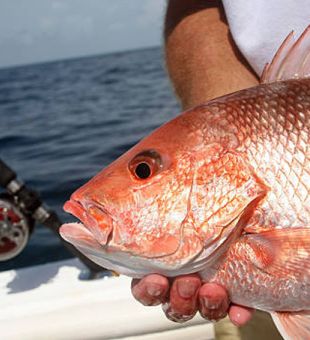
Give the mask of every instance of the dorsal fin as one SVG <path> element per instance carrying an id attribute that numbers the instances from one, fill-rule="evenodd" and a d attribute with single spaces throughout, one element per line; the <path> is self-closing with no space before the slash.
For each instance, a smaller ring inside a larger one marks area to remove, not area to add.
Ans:
<path id="1" fill-rule="evenodd" d="M 276 53 L 271 63 L 267 63 L 263 71 L 261 78 L 261 83 L 269 83 L 282 80 L 302 78 L 310 77 L 310 24 L 295 43 L 294 38 L 294 31 L 291 32 L 284 41 Z"/>

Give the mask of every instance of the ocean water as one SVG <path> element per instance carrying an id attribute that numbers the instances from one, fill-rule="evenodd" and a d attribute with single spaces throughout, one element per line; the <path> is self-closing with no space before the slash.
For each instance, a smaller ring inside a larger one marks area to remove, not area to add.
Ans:
<path id="1" fill-rule="evenodd" d="M 73 191 L 149 133 L 164 122 L 174 117 L 180 110 L 170 87 L 169 81 L 164 69 L 162 53 L 159 48 L 147 49 L 19 67 L 0 70 L 0 157 L 17 172 L 18 176 L 30 187 L 39 191 L 44 203 L 57 212 L 63 221 L 69 221 L 71 217 L 62 211 L 62 206 Z M 29 266 L 67 258 L 71 256 L 51 231 L 42 226 L 37 226 L 25 250 L 13 260 L 0 263 L 0 270 Z"/>

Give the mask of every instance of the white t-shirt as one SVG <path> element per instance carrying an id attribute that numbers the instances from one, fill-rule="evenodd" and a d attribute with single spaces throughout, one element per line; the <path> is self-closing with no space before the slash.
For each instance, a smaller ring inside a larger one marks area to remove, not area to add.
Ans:
<path id="1" fill-rule="evenodd" d="M 295 31 L 295 36 L 298 37 L 310 23 L 310 0 L 222 0 L 227 18 L 233 38 L 236 44 L 241 52 L 259 76 L 260 75 L 266 63 L 271 61 L 278 48 L 289 33 L 293 30 Z"/>

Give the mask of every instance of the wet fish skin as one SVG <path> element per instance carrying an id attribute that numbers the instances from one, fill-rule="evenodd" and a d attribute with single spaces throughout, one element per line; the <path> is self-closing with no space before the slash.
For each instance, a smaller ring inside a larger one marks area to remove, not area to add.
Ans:
<path id="1" fill-rule="evenodd" d="M 256 308 L 279 310 L 283 307 L 280 298 L 276 301 L 259 288 L 264 280 L 264 273 L 250 260 L 246 251 L 243 259 L 237 247 L 245 247 L 240 241 L 240 234 L 257 234 L 269 231 L 286 230 L 287 236 L 293 228 L 309 228 L 310 215 L 309 210 L 309 149 L 310 79 L 300 79 L 262 85 L 220 98 L 186 112 L 160 128 L 74 193 L 72 199 L 79 202 L 88 215 L 94 214 L 89 207 L 98 206 L 106 212 L 99 217 L 104 221 L 90 229 L 104 247 L 109 234 L 108 247 L 102 248 L 103 256 L 109 259 L 115 256 L 129 268 L 111 268 L 133 276 L 141 276 L 155 271 L 169 276 L 200 271 L 203 279 L 217 282 L 229 287 L 232 301 Z M 153 148 L 164 157 L 163 165 L 158 174 L 144 181 L 133 178 L 128 165 L 137 154 Z M 299 286 L 293 283 L 284 289 L 292 296 L 290 308 L 294 308 L 302 296 L 295 293 Z M 251 280 L 251 294 L 256 298 L 245 301 L 244 297 L 249 288 L 240 284 Z M 272 277 L 268 274 L 268 284 L 275 287 L 279 279 L 276 274 Z M 240 283 L 235 286 L 231 286 L 231 275 Z M 219 267 L 219 272 L 211 277 L 213 267 Z M 253 275 L 260 272 L 260 280 L 253 281 Z M 115 254 L 119 251 L 127 254 L 125 258 Z M 229 266 L 229 260 L 235 264 L 235 272 Z M 247 275 L 241 270 L 242 265 L 247 267 Z M 234 251 L 240 257 L 233 257 L 229 251 Z M 304 262 L 300 262 L 304 269 L 308 270 Z M 306 297 L 310 286 L 306 284 Z M 104 261 L 106 268 L 112 265 Z M 218 263 L 226 263 L 223 268 Z M 292 171 L 297 174 L 293 178 Z"/>
<path id="2" fill-rule="evenodd" d="M 280 332 L 287 339 L 310 339 L 310 208 L 310 77 L 310 25 L 295 44 L 291 33 L 280 48 L 271 64 L 266 66 L 260 85 L 222 97 L 185 112 L 156 130 L 74 193 L 63 208 L 79 218 L 84 224 L 66 224 L 61 227 L 61 235 L 98 264 L 129 276 L 138 277 L 154 272 L 168 276 L 198 272 L 204 281 L 217 283 L 226 287 L 232 302 L 270 312 Z"/>

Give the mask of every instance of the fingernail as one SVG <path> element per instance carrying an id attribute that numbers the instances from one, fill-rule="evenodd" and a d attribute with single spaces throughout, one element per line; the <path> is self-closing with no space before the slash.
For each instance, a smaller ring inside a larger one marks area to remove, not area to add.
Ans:
<path id="1" fill-rule="evenodd" d="M 231 321 L 235 326 L 240 327 L 242 323 L 240 322 L 241 316 L 241 314 L 240 313 L 236 313 L 232 319 L 231 317 Z"/>
<path id="2" fill-rule="evenodd" d="M 186 299 L 191 298 L 195 294 L 199 287 L 197 284 L 191 282 L 191 283 L 184 281 L 177 281 L 176 284 L 177 286 L 177 290 L 180 296 Z"/>
<path id="3" fill-rule="evenodd" d="M 234 325 L 238 326 L 238 327 L 242 326 L 250 320 L 253 314 L 253 310 L 248 308 L 244 308 L 240 306 L 236 306 L 234 305 L 230 307 L 229 315 L 230 319 Z"/>
<path id="4" fill-rule="evenodd" d="M 149 283 L 146 288 L 148 295 L 152 296 L 153 297 L 159 297 L 163 292 L 163 287 L 159 285 L 153 283 Z"/>
<path id="5" fill-rule="evenodd" d="M 194 313 L 190 315 L 185 315 L 174 312 L 171 307 L 169 303 L 164 303 L 166 304 L 162 304 L 162 308 L 165 314 L 168 319 L 174 322 L 181 323 L 188 321 L 194 317 L 195 313 Z"/>
<path id="6" fill-rule="evenodd" d="M 220 307 L 220 303 L 218 302 L 213 301 L 205 297 L 206 298 L 202 298 L 203 306 L 208 309 L 218 309 Z"/>

